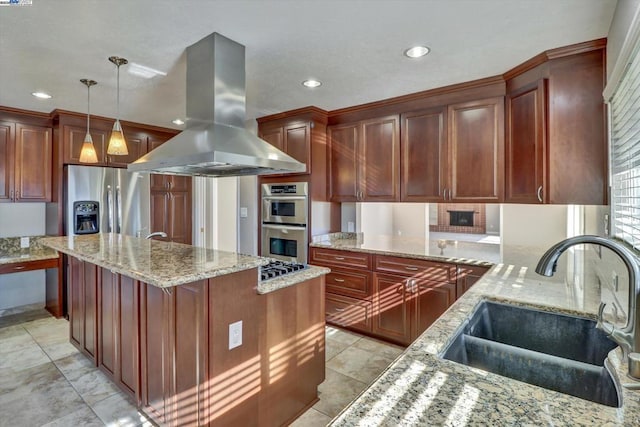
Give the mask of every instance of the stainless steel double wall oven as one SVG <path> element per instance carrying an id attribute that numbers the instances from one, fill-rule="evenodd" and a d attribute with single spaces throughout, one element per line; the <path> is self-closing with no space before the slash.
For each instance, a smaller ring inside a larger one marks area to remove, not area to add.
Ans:
<path id="1" fill-rule="evenodd" d="M 308 217 L 308 182 L 291 182 L 289 183 L 278 183 L 262 184 L 262 194 L 261 255 L 293 262 L 307 263 Z"/>

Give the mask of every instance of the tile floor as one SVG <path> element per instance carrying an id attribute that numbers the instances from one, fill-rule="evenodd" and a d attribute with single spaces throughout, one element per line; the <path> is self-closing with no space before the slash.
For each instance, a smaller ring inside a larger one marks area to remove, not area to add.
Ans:
<path id="1" fill-rule="evenodd" d="M 55 319 L 42 309 L 25 313 L 0 317 L 0 427 L 47 426 L 146 426 L 152 425 L 110 381 L 68 342 L 68 322 L 63 319 Z M 331 327 L 326 327 L 326 381 L 319 386 L 319 401 L 292 424 L 296 427 L 324 426 L 350 402 L 402 352 L 402 348 Z"/>

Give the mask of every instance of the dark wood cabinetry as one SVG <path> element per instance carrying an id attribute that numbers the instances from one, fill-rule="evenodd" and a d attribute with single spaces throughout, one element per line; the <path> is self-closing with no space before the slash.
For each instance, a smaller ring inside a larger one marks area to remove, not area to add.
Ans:
<path id="1" fill-rule="evenodd" d="M 447 107 L 437 107 L 422 111 L 404 114 L 400 117 L 402 121 L 401 162 L 402 179 L 401 188 L 401 200 L 409 202 L 444 202 L 444 191 L 447 187 L 448 156 L 447 139 Z"/>
<path id="2" fill-rule="evenodd" d="M 329 156 L 329 188 L 331 201 L 398 201 L 400 197 L 400 164 L 399 119 L 397 115 L 368 120 L 356 123 L 332 126 L 328 128 L 329 143 L 330 147 Z"/>
<path id="3" fill-rule="evenodd" d="M 605 43 L 603 39 L 578 45 L 580 49 L 561 48 L 548 51 L 504 74 L 507 86 L 506 119 L 506 202 L 519 203 L 588 204 L 607 204 L 607 153 L 605 108 L 602 96 L 605 82 Z"/>
<path id="4" fill-rule="evenodd" d="M 52 127 L 9 121 L 0 121 L 0 202 L 46 202 L 51 201 L 52 187 Z M 0 120 L 2 115 L 0 111 Z"/>
<path id="5" fill-rule="evenodd" d="M 151 196 L 150 201 L 151 221 L 150 232 L 162 231 L 167 233 L 167 238 L 156 238 L 161 240 L 165 240 L 188 244 L 192 243 L 192 178 L 184 176 L 156 174 L 151 174 Z M 149 140 L 150 151 L 156 148 L 167 140 L 156 137 Z"/>
<path id="6" fill-rule="evenodd" d="M 297 121 L 294 119 L 285 122 L 265 123 L 261 124 L 259 132 L 260 137 L 293 158 L 306 165 L 306 170 L 301 174 L 306 174 L 311 173 L 311 136 L 312 122 L 308 121 Z"/>
<path id="7" fill-rule="evenodd" d="M 93 264 L 87 263 L 69 256 L 68 260 L 69 304 L 70 342 L 95 363 L 97 363 L 98 312 L 98 268 Z"/>
<path id="8" fill-rule="evenodd" d="M 403 345 L 408 345 L 430 326 L 454 301 L 487 271 L 487 267 L 462 265 L 419 259 L 385 255 L 372 255 L 360 252 L 310 247 L 310 263 L 329 267 L 332 271 L 326 277 L 326 321 L 330 323 Z"/>

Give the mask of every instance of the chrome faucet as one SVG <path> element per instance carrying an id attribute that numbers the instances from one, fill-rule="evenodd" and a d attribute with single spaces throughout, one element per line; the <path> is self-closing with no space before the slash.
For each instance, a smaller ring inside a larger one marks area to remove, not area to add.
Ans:
<path id="1" fill-rule="evenodd" d="M 165 238 L 168 237 L 167 233 L 163 232 L 159 231 L 161 232 L 154 232 L 149 234 L 144 238 L 146 239 L 150 239 L 154 237 L 161 237 Z"/>
<path id="2" fill-rule="evenodd" d="M 550 277 L 555 273 L 558 259 L 563 252 L 572 246 L 587 243 L 599 245 L 610 249 L 620 257 L 627 268 L 629 277 L 628 304 L 628 314 L 627 323 L 624 328 L 618 329 L 612 325 L 610 330 L 606 329 L 603 313 L 606 304 L 601 302 L 598 313 L 598 319 L 596 327 L 604 331 L 622 348 L 624 357 L 628 359 L 629 374 L 635 378 L 640 378 L 640 366 L 638 366 L 638 353 L 640 353 L 640 313 L 636 312 L 640 305 L 640 266 L 634 254 L 622 244 L 610 239 L 598 236 L 584 235 L 569 238 L 557 243 L 547 250 L 545 254 L 541 257 L 535 270 L 538 274 Z"/>

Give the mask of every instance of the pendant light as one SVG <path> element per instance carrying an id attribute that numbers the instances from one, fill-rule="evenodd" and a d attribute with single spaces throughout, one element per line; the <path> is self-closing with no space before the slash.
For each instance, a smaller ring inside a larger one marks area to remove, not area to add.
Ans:
<path id="1" fill-rule="evenodd" d="M 97 84 L 97 82 L 93 80 L 87 79 L 81 79 L 80 81 L 87 86 L 87 130 L 82 147 L 80 154 L 79 161 L 82 163 L 97 163 L 98 161 L 97 154 L 90 133 L 90 87 Z"/>
<path id="2" fill-rule="evenodd" d="M 107 154 L 112 155 L 128 155 L 128 151 L 127 146 L 119 120 L 119 67 L 128 63 L 127 59 L 114 56 L 109 57 L 109 61 L 113 63 L 117 66 L 117 112 L 116 119 L 111 134 L 107 150 Z"/>

